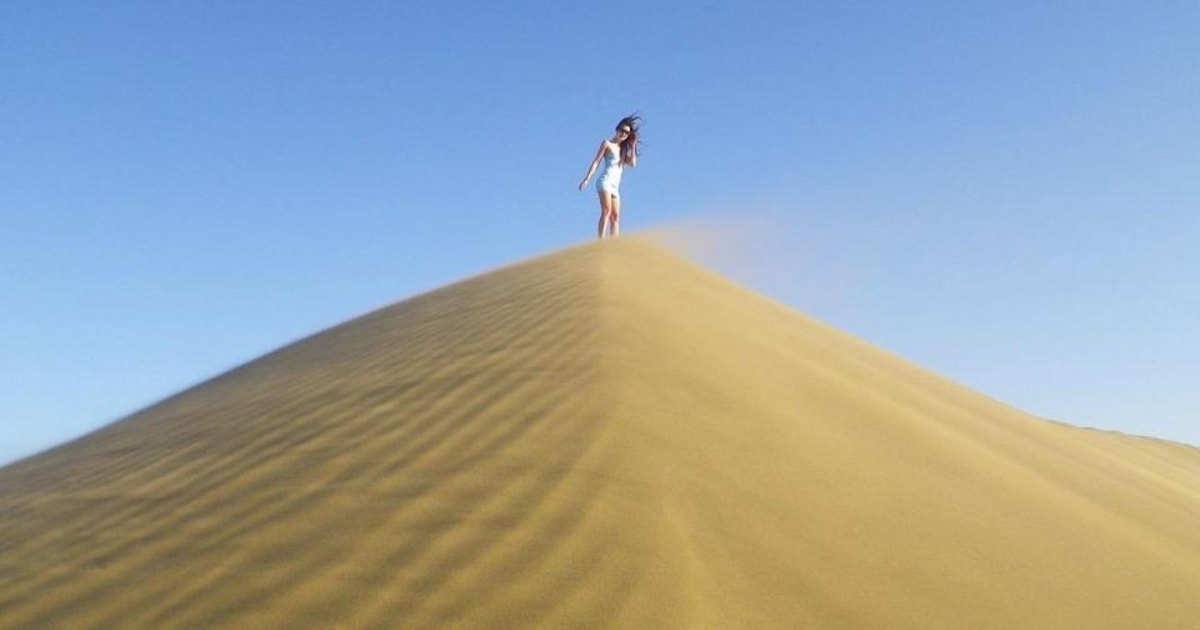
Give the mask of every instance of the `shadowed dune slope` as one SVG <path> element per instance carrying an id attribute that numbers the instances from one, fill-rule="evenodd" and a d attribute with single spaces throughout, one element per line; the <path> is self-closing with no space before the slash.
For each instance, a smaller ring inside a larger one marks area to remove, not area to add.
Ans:
<path id="1" fill-rule="evenodd" d="M 748 291 L 636 238 L 581 246 L 492 272 L 413 298 L 297 342 L 74 442 L 0 469 L 0 628 L 913 628 L 1196 628 L 1200 605 L 1200 451 L 1187 445 L 1083 429 L 1041 420 L 984 397 Z"/>

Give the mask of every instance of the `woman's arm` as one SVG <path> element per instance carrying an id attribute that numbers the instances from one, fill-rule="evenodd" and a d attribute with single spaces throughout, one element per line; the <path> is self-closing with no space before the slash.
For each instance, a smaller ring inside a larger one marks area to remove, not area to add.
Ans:
<path id="1" fill-rule="evenodd" d="M 602 141 L 598 150 L 589 168 L 585 177 L 579 184 L 579 190 L 582 191 L 586 187 L 588 182 L 596 170 L 600 161 L 601 160 L 606 149 L 606 142 Z"/>

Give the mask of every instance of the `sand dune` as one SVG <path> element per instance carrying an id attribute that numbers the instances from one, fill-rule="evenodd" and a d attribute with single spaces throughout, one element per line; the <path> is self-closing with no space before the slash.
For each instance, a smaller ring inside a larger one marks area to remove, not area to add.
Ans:
<path id="1" fill-rule="evenodd" d="M 586 245 L 502 269 L 414 298 L 305 339 L 64 446 L 0 469 L 0 627 L 7 628 L 993 628 L 1197 628 L 1200 620 L 1200 450 L 1181 444 L 1076 428 L 1035 418 L 948 381 L 739 287 L 638 239 Z"/>

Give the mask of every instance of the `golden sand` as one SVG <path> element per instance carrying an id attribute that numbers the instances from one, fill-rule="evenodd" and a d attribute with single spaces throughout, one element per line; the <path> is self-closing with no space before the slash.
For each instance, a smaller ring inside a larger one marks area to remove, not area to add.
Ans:
<path id="1" fill-rule="evenodd" d="M 69 444 L 0 469 L 0 628 L 712 628 L 1063 629 L 1200 627 L 1200 450 L 1186 445 L 1071 427 L 1038 419 L 945 380 L 691 265 L 645 241 L 627 239 L 578 247 L 502 269 L 410 299 L 293 344 Z"/>

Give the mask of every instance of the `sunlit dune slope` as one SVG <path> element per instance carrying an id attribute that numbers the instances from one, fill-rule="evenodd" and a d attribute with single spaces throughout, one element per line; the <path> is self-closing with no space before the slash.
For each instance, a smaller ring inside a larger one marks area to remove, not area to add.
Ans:
<path id="1" fill-rule="evenodd" d="M 715 276 L 645 242 L 629 239 L 568 249 L 421 295 L 293 344 L 67 445 L 0 469 L 0 628 L 914 628 L 1197 628 L 1200 618 L 1200 451 L 1190 446 L 1071 427 L 1035 418 L 954 384 Z"/>

